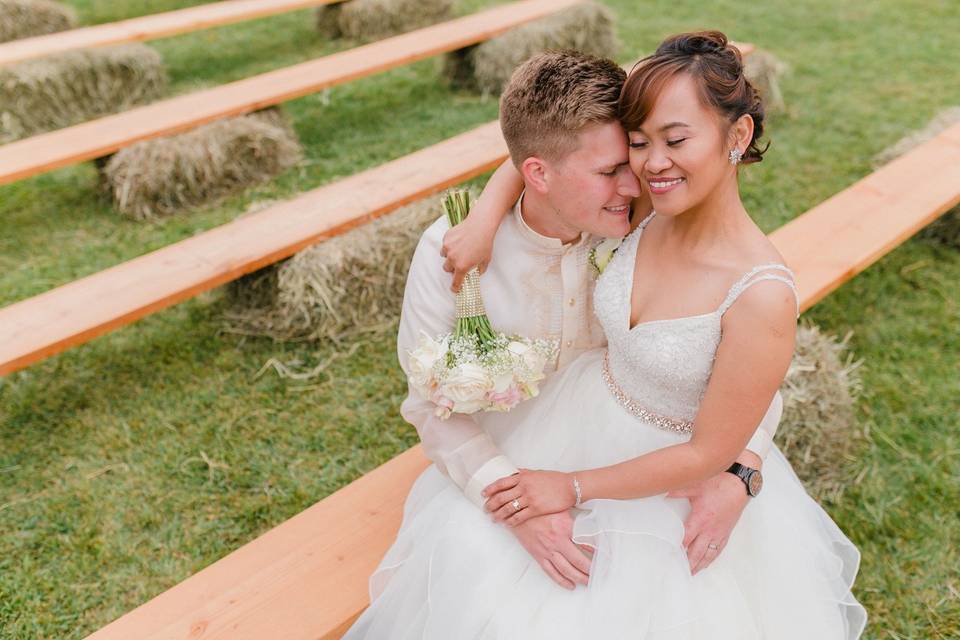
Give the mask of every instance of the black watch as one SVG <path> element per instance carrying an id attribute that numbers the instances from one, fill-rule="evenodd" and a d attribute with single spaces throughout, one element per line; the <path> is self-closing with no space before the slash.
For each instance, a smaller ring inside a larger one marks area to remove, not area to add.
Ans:
<path id="1" fill-rule="evenodd" d="M 763 484 L 763 478 L 760 471 L 735 462 L 726 471 L 735 475 L 742 480 L 745 485 L 747 493 L 750 497 L 755 497 L 760 494 Z"/>

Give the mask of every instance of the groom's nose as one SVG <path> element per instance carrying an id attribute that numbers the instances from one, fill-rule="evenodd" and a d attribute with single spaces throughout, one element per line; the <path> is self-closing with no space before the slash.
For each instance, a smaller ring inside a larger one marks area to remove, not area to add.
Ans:
<path id="1" fill-rule="evenodd" d="M 619 172 L 618 187 L 617 191 L 618 195 L 634 198 L 638 197 L 641 193 L 641 189 L 638 177 L 634 173 L 629 165 L 624 165 Z"/>

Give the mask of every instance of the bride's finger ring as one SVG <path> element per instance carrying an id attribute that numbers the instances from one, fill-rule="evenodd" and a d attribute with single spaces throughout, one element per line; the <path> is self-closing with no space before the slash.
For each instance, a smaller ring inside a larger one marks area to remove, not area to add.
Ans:
<path id="1" fill-rule="evenodd" d="M 519 511 L 521 509 L 520 505 L 519 498 L 512 500 L 511 505 L 514 507 L 515 511 Z"/>
<path id="2" fill-rule="evenodd" d="M 708 543 L 707 548 L 713 550 L 718 550 L 719 548 L 717 544 L 712 543 Z"/>

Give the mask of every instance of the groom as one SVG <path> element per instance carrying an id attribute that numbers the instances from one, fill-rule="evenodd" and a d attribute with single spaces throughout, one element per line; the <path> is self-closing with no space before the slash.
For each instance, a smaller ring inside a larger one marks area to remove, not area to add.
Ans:
<path id="1" fill-rule="evenodd" d="M 626 135 L 617 119 L 617 104 L 626 73 L 614 62 L 572 52 L 549 52 L 530 59 L 515 72 L 501 99 L 500 122 L 514 166 L 523 174 L 526 190 L 497 230 L 490 264 L 480 281 L 487 315 L 498 332 L 559 340 L 559 353 L 550 370 L 562 369 L 584 351 L 605 345 L 605 339 L 591 309 L 596 272 L 588 258 L 591 249 L 602 237 L 622 237 L 630 231 L 630 204 L 642 195 L 639 182 L 629 167 Z M 402 416 L 416 428 L 428 458 L 482 511 L 485 503 L 480 491 L 491 482 L 518 471 L 483 425 L 488 416 L 455 414 L 445 421 L 434 416 L 434 405 L 411 389 L 401 408 Z M 423 233 L 411 264 L 404 297 L 398 337 L 398 352 L 403 368 L 422 331 L 433 337 L 450 331 L 455 321 L 455 302 L 440 253 L 447 222 L 443 216 Z M 742 481 L 731 473 L 725 473 L 675 496 L 689 498 L 691 505 L 684 542 L 693 573 L 708 565 L 721 550 L 749 499 Z M 591 561 L 586 551 L 572 541 L 573 517 L 569 512 L 536 517 L 509 529 L 555 583 L 569 589 L 588 582 Z M 775 405 L 738 461 L 758 469 L 779 421 L 780 404 Z"/>

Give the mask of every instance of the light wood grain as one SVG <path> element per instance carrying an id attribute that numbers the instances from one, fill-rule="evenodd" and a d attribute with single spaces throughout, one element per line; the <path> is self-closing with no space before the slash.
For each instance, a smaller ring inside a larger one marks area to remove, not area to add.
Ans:
<path id="1" fill-rule="evenodd" d="M 86 640 L 185 640 L 199 638 L 206 640 L 326 640 L 340 637 L 368 602 L 367 580 L 397 533 L 401 519 L 404 499 L 413 482 L 429 463 L 418 445 L 225 557 L 93 634 Z"/>
<path id="2" fill-rule="evenodd" d="M 492 122 L 416 153 L 306 193 L 301 196 L 47 292 L 0 309 L 0 375 L 4 375 L 183 300 L 289 256 L 322 239 L 331 237 L 422 197 L 468 179 L 495 167 L 508 155 L 497 122 Z"/>
<path id="3" fill-rule="evenodd" d="M 773 232 L 771 237 L 797 275 L 803 310 L 807 309 L 869 266 L 946 211 L 960 203 L 960 125 L 956 125 L 938 136 L 876 171 Z"/>

